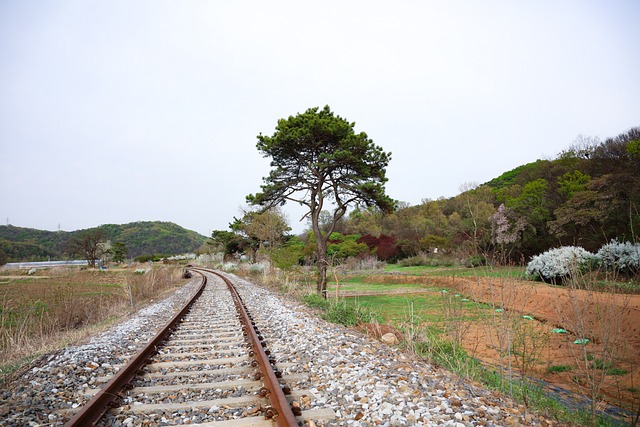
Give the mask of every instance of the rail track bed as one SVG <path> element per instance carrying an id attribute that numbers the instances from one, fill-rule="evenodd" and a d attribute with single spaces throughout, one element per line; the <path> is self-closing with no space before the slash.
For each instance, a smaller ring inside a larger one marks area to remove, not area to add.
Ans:
<path id="1" fill-rule="evenodd" d="M 519 425 L 548 427 L 556 424 L 503 396 L 469 383 L 461 378 L 355 331 L 318 319 L 312 310 L 238 277 L 224 273 L 234 283 L 270 353 L 268 357 L 281 377 L 275 381 L 292 392 L 286 396 L 287 405 L 299 408 L 302 414 L 292 424 L 312 427 L 421 426 Z M 109 409 L 96 425 L 115 427 L 182 425 L 254 425 L 276 425 L 278 419 L 265 419 L 267 408 L 273 405 L 268 397 L 261 397 L 264 378 L 256 379 L 259 367 L 252 366 L 252 349 L 236 316 L 230 314 L 233 306 L 222 279 L 206 272 L 208 284 L 198 303 L 171 333 L 145 366 L 135 371 L 127 390 L 117 392 L 116 407 Z M 198 287 L 198 279 L 193 278 L 171 296 L 144 309 L 134 316 L 85 343 L 43 356 L 17 377 L 0 388 L 0 426 L 63 426 L 122 372 L 135 353 L 161 329 Z"/>
<path id="2" fill-rule="evenodd" d="M 197 270 L 206 284 L 196 300 L 159 345 L 153 347 L 152 356 L 144 362 L 144 368 L 138 371 L 111 402 L 92 404 L 101 393 L 113 394 L 114 391 L 94 390 L 88 393 L 94 398 L 74 416 L 67 426 L 80 426 L 93 421 L 99 426 L 171 425 L 178 415 L 177 424 L 204 425 L 208 426 L 223 425 L 251 426 L 270 425 L 300 425 L 306 420 L 320 421 L 335 418 L 333 410 L 304 410 L 314 396 L 309 390 L 292 389 L 287 383 L 304 379 L 302 375 L 282 375 L 279 369 L 290 367 L 290 363 L 277 365 L 275 359 L 268 359 L 269 348 L 247 316 L 247 323 L 242 321 L 248 314 L 239 299 L 233 297 L 229 280 L 205 270 Z M 114 378 L 105 378 L 109 383 L 114 382 Z M 282 401 L 278 404 L 278 392 Z M 266 362 L 260 361 L 260 355 Z M 99 412 L 107 412 L 100 416 Z"/>

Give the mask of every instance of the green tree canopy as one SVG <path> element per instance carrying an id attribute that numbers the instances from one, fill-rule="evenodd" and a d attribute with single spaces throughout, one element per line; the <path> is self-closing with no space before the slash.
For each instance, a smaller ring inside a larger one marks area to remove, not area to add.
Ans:
<path id="1" fill-rule="evenodd" d="M 257 149 L 266 157 L 271 157 L 271 171 L 261 187 L 262 192 L 246 197 L 251 204 L 269 207 L 282 205 L 289 201 L 298 203 L 309 208 L 304 217 L 309 218 L 317 244 L 318 262 L 318 292 L 326 293 L 327 241 L 337 223 L 352 205 L 377 206 L 384 211 L 393 211 L 395 202 L 385 194 L 386 168 L 392 155 L 374 144 L 364 132 L 358 133 L 354 131 L 355 123 L 351 123 L 332 112 L 327 105 L 323 109 L 312 108 L 303 113 L 278 121 L 275 132 L 272 136 L 258 135 Z M 333 207 L 329 229 L 321 229 L 319 220 L 322 210 Z"/>
<path id="2" fill-rule="evenodd" d="M 123 242 L 115 242 L 110 250 L 112 254 L 112 258 L 114 262 L 124 262 L 128 254 L 128 249 L 125 243 Z"/>
<path id="3" fill-rule="evenodd" d="M 105 253 L 104 244 L 106 241 L 106 235 L 99 229 L 92 229 L 83 232 L 68 242 L 68 252 L 73 255 L 81 256 L 88 261 L 90 267 L 96 267 L 96 261 Z"/>

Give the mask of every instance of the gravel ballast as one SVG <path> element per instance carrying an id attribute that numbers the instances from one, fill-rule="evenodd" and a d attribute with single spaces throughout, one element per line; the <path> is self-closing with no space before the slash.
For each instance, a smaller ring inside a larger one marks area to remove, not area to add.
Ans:
<path id="1" fill-rule="evenodd" d="M 311 310 L 233 275 L 227 275 L 236 285 L 276 361 L 284 375 L 295 375 L 299 380 L 290 385 L 292 389 L 308 391 L 310 395 L 297 399 L 303 410 L 330 408 L 337 414 L 334 420 L 315 422 L 317 426 L 481 426 L 549 426 L 552 422 L 530 412 L 510 399 L 481 387 L 470 384 L 456 375 L 434 367 L 417 358 L 350 329 L 326 322 L 312 315 Z M 168 321 L 196 289 L 199 279 L 193 279 L 167 299 L 140 310 L 136 315 L 85 343 L 42 357 L 20 376 L 3 385 L 0 391 L 0 426 L 28 426 L 63 425 L 69 416 L 63 411 L 83 405 L 87 400 L 87 390 L 99 387 L 107 376 L 112 374 Z M 190 424 L 189 418 L 181 416 L 179 421 L 164 417 L 146 425 Z"/>

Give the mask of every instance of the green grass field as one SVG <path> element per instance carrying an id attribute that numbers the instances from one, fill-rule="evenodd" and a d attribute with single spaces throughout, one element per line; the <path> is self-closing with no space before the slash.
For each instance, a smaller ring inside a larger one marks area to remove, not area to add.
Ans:
<path id="1" fill-rule="evenodd" d="M 441 276 L 474 277 L 501 277 L 519 279 L 523 279 L 525 270 L 524 267 L 477 267 L 473 268 L 461 267 L 443 267 L 421 266 L 414 266 L 404 267 L 397 264 L 387 264 L 384 271 L 388 273 L 397 273 L 410 275 L 431 276 Z"/>
<path id="2" fill-rule="evenodd" d="M 377 314 L 386 323 L 399 327 L 412 323 L 416 325 L 426 326 L 436 330 L 442 330 L 442 323 L 451 319 L 455 315 L 457 321 L 472 321 L 478 319 L 482 311 L 489 310 L 489 307 L 469 300 L 463 295 L 456 294 L 449 289 L 445 289 L 424 283 L 403 283 L 403 275 L 395 275 L 391 277 L 378 274 L 371 275 L 356 275 L 346 277 L 339 282 L 339 290 L 348 303 L 363 305 Z M 435 275 L 447 276 L 460 269 L 450 268 L 418 267 L 407 267 L 411 274 L 424 276 Z M 338 285 L 334 282 L 328 282 L 328 295 L 333 298 Z M 372 292 L 386 292 L 386 295 L 365 295 Z M 399 282 L 397 283 L 386 283 L 390 280 Z M 385 281 L 378 283 L 377 279 Z"/>
<path id="3" fill-rule="evenodd" d="M 448 295 L 443 296 L 438 290 L 427 294 L 357 296 L 349 299 L 355 303 L 367 306 L 378 314 L 389 323 L 396 326 L 412 323 L 416 325 L 427 326 L 435 326 L 452 318 L 454 311 L 456 320 L 470 321 L 478 320 L 480 312 L 489 309 L 472 301 L 464 301 L 462 296 L 457 297 Z"/>

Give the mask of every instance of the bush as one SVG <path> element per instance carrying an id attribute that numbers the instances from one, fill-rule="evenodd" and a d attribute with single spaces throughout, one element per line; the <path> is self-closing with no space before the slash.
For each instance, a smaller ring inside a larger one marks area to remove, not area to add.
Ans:
<path id="1" fill-rule="evenodd" d="M 465 261 L 465 267 L 470 268 L 485 266 L 487 265 L 487 259 L 483 256 L 470 256 L 472 257 L 468 257 Z"/>
<path id="2" fill-rule="evenodd" d="M 373 321 L 378 321 L 376 314 L 368 307 L 361 305 L 356 302 L 325 300 L 320 294 L 309 294 L 302 297 L 305 304 L 311 307 L 319 309 L 323 311 L 322 318 L 327 321 L 340 324 L 346 326 L 355 326 L 364 323 L 369 323 Z"/>
<path id="3" fill-rule="evenodd" d="M 398 264 L 403 267 L 418 266 L 425 266 L 430 264 L 430 260 L 424 255 L 417 255 L 412 257 L 403 259 L 398 261 Z"/>
<path id="4" fill-rule="evenodd" d="M 327 308 L 329 304 L 329 301 L 325 300 L 320 294 L 314 293 L 312 294 L 308 294 L 303 296 L 303 300 L 305 304 L 313 308 L 323 309 L 323 310 Z"/>
<path id="5" fill-rule="evenodd" d="M 356 302 L 338 301 L 331 301 L 328 306 L 323 317 L 324 320 L 350 327 L 365 323 L 370 323 L 377 318 L 376 317 L 369 307 L 361 305 Z"/>
<path id="6" fill-rule="evenodd" d="M 451 267 L 454 263 L 450 260 L 441 258 L 431 257 L 424 253 L 422 253 L 415 256 L 408 258 L 403 259 L 398 261 L 398 265 L 405 267 L 417 266 L 440 267 Z"/>
<path id="7" fill-rule="evenodd" d="M 166 254 L 144 254 L 138 256 L 134 258 L 134 261 L 141 263 L 150 262 L 148 261 L 157 262 L 161 261 L 168 256 L 164 255 Z"/>
<path id="8" fill-rule="evenodd" d="M 610 270 L 624 274 L 630 275 L 634 275 L 640 272 L 640 243 L 633 244 L 629 242 L 620 243 L 615 239 L 609 243 L 604 245 L 596 254 L 601 268 L 605 270 Z"/>
<path id="9" fill-rule="evenodd" d="M 567 365 L 552 365 L 547 367 L 547 372 L 550 373 L 558 373 L 567 372 L 573 370 L 573 366 Z"/>
<path id="10" fill-rule="evenodd" d="M 228 272 L 234 272 L 238 271 L 239 267 L 238 264 L 230 262 L 226 262 L 220 267 L 223 271 Z"/>
<path id="11" fill-rule="evenodd" d="M 526 277 L 553 283 L 560 283 L 565 279 L 592 266 L 597 257 L 581 247 L 566 246 L 563 247 L 551 249 L 539 255 L 534 256 L 528 264 L 525 273 Z"/>

